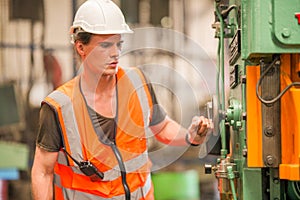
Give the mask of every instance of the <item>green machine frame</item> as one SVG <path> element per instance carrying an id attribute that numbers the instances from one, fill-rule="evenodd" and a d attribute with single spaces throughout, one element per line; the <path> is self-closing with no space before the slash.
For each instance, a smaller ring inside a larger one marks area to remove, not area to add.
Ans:
<path id="1" fill-rule="evenodd" d="M 300 181 L 281 180 L 279 174 L 279 167 L 281 160 L 281 149 L 286 147 L 281 147 L 280 100 L 282 94 L 280 90 L 280 54 L 300 54 L 300 0 L 291 0 L 287 1 L 277 0 L 215 0 L 215 12 L 216 20 L 212 27 L 216 29 L 215 36 L 219 40 L 218 55 L 218 69 L 216 93 L 217 107 L 213 109 L 218 115 L 213 119 L 219 132 L 221 140 L 220 145 L 220 158 L 212 169 L 219 183 L 220 199 L 259 200 L 286 200 L 300 199 Z M 247 140 L 247 135 L 252 133 L 247 132 L 247 94 L 246 86 L 248 78 L 246 72 L 248 66 L 260 66 L 260 74 L 265 77 L 257 84 L 260 88 L 260 92 L 261 110 L 261 116 L 262 131 L 261 135 L 262 151 L 262 167 L 248 166 L 248 158 L 249 152 Z M 230 89 L 228 101 L 226 99 L 224 83 L 225 77 L 225 53 L 229 54 L 228 64 L 230 69 Z M 230 135 L 230 146 L 226 143 Z M 270 98 L 275 95 L 280 98 Z M 292 86 L 299 86 L 298 82 Z"/>

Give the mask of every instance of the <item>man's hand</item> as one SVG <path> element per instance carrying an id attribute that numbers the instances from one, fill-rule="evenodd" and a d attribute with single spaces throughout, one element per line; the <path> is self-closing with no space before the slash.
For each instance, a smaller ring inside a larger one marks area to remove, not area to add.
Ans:
<path id="1" fill-rule="evenodd" d="M 211 134 L 212 132 L 212 124 L 210 120 L 202 116 L 195 116 L 194 118 L 193 116 L 192 122 L 189 128 L 188 129 L 188 140 L 191 144 L 195 144 L 195 145 L 203 143 L 205 140 L 206 136 Z"/>

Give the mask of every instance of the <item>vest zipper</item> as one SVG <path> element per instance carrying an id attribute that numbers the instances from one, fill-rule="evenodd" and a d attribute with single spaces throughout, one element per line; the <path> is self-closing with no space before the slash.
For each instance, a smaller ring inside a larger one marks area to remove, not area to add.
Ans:
<path id="1" fill-rule="evenodd" d="M 120 168 L 122 180 L 122 184 L 125 192 L 125 198 L 126 200 L 130 200 L 131 196 L 130 194 L 130 190 L 126 179 L 126 171 L 124 163 L 120 153 L 115 143 L 115 142 L 111 144 L 112 149 L 118 162 Z"/>

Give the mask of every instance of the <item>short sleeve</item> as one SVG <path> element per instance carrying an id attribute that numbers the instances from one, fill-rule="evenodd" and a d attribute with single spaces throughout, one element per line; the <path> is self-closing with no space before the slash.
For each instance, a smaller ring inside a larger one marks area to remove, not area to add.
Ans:
<path id="1" fill-rule="evenodd" d="M 58 152 L 62 146 L 63 144 L 61 135 L 60 130 L 58 125 L 58 121 L 56 118 L 55 111 L 51 109 L 51 107 L 47 104 L 43 104 L 41 108 L 40 113 L 39 124 L 37 137 L 36 141 L 36 145 L 45 150 L 51 152 Z"/>

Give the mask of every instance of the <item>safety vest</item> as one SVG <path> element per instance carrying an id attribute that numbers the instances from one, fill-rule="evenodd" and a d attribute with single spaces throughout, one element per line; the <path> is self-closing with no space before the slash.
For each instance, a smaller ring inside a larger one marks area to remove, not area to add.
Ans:
<path id="1" fill-rule="evenodd" d="M 95 199 L 125 199 L 124 179 L 120 170 L 126 172 L 126 181 L 129 187 L 131 200 L 140 199 L 153 199 L 153 187 L 150 172 L 151 163 L 148 156 L 147 147 L 147 135 L 151 134 L 148 126 L 151 115 L 152 101 L 150 93 L 143 75 L 138 69 L 124 70 L 120 68 L 117 74 L 117 85 L 118 105 L 115 142 L 111 144 L 103 144 L 98 137 L 88 112 L 85 100 L 80 90 L 80 76 L 76 77 L 47 96 L 43 102 L 51 106 L 56 113 L 61 131 L 65 150 L 71 155 L 67 156 L 65 152 L 61 150 L 55 167 L 54 182 L 55 200 L 66 199 L 74 200 Z M 75 162 L 69 157 L 71 156 L 78 161 L 90 161 L 100 171 L 104 173 L 104 178 L 100 181 L 93 182 L 90 178 L 82 173 Z"/>

